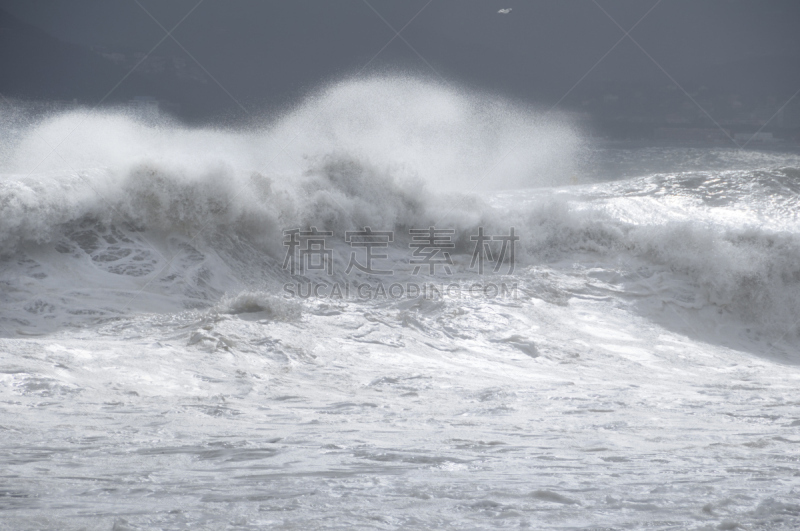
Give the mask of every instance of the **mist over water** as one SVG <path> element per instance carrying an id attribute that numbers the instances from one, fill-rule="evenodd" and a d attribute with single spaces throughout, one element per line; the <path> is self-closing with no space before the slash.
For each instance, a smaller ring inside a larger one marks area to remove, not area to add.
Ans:
<path id="1" fill-rule="evenodd" d="M 4 440 L 20 480 L 10 487 L 17 524 L 45 511 L 69 519 L 66 529 L 96 524 L 105 529 L 174 528 L 226 523 L 233 506 L 240 526 L 309 528 L 322 518 L 341 528 L 382 527 L 488 527 L 586 528 L 589 509 L 604 525 L 634 529 L 646 520 L 659 528 L 732 528 L 763 522 L 776 529 L 800 523 L 792 451 L 799 412 L 789 393 L 796 389 L 800 324 L 800 161 L 796 153 L 683 147 L 629 148 L 595 144 L 564 115 L 481 93 L 401 75 L 348 80 L 325 87 L 296 108 L 247 127 L 188 127 L 169 119 L 149 121 L 116 110 L 81 110 L 29 120 L 25 109 L 6 109 L 0 164 L 0 351 L 3 362 L 0 395 L 16 440 Z M 341 298 L 287 297 L 286 283 L 373 285 L 386 280 L 361 271 L 345 272 L 352 250 L 342 235 L 366 227 L 395 233 L 386 253 L 394 284 L 513 284 L 514 296 Z M 331 230 L 332 275 L 316 270 L 293 275 L 285 269 L 285 229 Z M 433 227 L 455 230 L 452 273 L 411 273 L 409 229 Z M 480 228 L 493 235 L 518 234 L 515 263 L 481 275 L 471 265 L 474 236 Z M 89 513 L 99 500 L 112 500 L 114 509 L 100 516 Z"/>

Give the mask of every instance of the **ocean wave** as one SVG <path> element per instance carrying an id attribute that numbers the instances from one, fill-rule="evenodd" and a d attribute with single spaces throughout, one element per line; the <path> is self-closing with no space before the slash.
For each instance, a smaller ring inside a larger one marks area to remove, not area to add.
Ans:
<path id="1" fill-rule="evenodd" d="M 345 231 L 368 227 L 397 233 L 396 247 L 408 249 L 408 229 L 435 226 L 455 230 L 456 274 L 467 274 L 472 236 L 482 227 L 489 234 L 506 234 L 513 226 L 519 236 L 516 277 L 524 282 L 532 267 L 568 271 L 576 266 L 604 271 L 604 279 L 621 270 L 621 284 L 646 286 L 652 300 L 698 308 L 713 307 L 762 328 L 796 333 L 800 314 L 800 238 L 797 224 L 798 168 L 783 166 L 646 175 L 631 179 L 571 186 L 584 141 L 567 120 L 495 98 L 404 78 L 375 78 L 332 85 L 301 106 L 263 125 L 246 130 L 192 129 L 172 123 L 145 124 L 119 113 L 81 111 L 48 118 L 16 136 L 0 187 L 0 247 L 4 264 L 5 323 L 33 327 L 83 316 L 109 318 L 134 310 L 163 311 L 219 305 L 236 314 L 264 307 L 251 295 L 234 296 L 230 293 L 277 293 L 289 274 L 282 269 L 284 229 L 313 227 L 334 233 L 340 241 Z M 671 278 L 670 290 L 636 279 L 644 270 L 651 279 Z M 350 249 L 342 243 L 333 252 L 338 265 L 346 265 Z M 553 286 L 561 303 L 569 299 L 571 286 Z M 398 249 L 391 258 L 407 263 Z"/>

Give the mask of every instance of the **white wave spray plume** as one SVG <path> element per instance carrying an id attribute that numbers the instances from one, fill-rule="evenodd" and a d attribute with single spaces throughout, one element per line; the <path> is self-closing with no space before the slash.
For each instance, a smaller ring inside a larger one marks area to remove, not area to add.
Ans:
<path id="1" fill-rule="evenodd" d="M 317 224 L 339 228 L 352 222 L 386 226 L 407 225 L 430 205 L 430 195 L 548 185 L 565 181 L 572 172 L 580 138 L 572 124 L 555 114 L 548 118 L 534 109 L 483 94 L 475 94 L 407 77 L 386 77 L 343 82 L 326 88 L 277 119 L 242 130 L 185 127 L 170 121 L 149 125 L 118 111 L 78 111 L 49 117 L 19 132 L 0 171 L 17 176 L 3 182 L 4 220 L 0 242 L 41 241 L 58 225 L 88 215 L 111 221 L 116 214 L 150 229 L 172 230 L 187 226 L 239 223 L 253 231 L 268 230 L 277 223 Z"/>

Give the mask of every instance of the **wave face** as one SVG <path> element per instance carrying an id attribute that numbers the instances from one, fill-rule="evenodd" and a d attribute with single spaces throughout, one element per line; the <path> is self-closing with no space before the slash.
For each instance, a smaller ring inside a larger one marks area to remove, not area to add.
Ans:
<path id="1" fill-rule="evenodd" d="M 0 253 L 23 269 L 15 273 L 58 284 L 93 286 L 103 278 L 103 290 L 135 291 L 167 266 L 180 277 L 180 289 L 160 280 L 154 284 L 174 296 L 179 291 L 191 300 L 178 302 L 177 307 L 209 303 L 234 286 L 270 279 L 261 266 L 280 257 L 283 229 L 313 226 L 338 233 L 366 226 L 398 229 L 448 220 L 474 225 L 487 214 L 486 206 L 475 208 L 479 196 L 464 193 L 515 186 L 539 186 L 569 179 L 580 140 L 573 127 L 559 118 L 545 119 L 535 110 L 485 95 L 467 93 L 407 78 L 391 77 L 341 83 L 321 91 L 298 108 L 246 130 L 190 129 L 171 122 L 144 123 L 122 113 L 84 111 L 62 114 L 25 127 L 22 114 L 7 119 L 15 124 L 6 128 L 4 178 L 0 187 Z M 64 271 L 43 271 L 44 263 L 68 262 L 73 276 L 63 280 Z M 57 311 L 55 302 L 35 300 L 32 308 Z M 80 305 L 80 311 L 96 315 L 106 311 Z M 66 294 L 62 299 L 70 306 L 78 302 Z M 136 298 L 145 303 L 149 293 L 143 292 Z"/>

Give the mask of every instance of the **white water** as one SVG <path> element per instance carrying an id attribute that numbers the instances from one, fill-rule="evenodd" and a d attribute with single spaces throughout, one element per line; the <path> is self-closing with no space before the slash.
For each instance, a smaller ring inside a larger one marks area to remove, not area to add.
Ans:
<path id="1" fill-rule="evenodd" d="M 1 525 L 11 529 L 381 528 L 686 529 L 795 529 L 800 523 L 798 324 L 800 320 L 800 238 L 797 216 L 800 158 L 792 154 L 677 148 L 621 149 L 592 147 L 562 118 L 484 95 L 462 93 L 410 79 L 384 78 L 343 83 L 321 92 L 301 107 L 246 131 L 189 129 L 173 123 L 145 124 L 120 114 L 83 112 L 56 116 L 29 126 L 9 115 L 0 185 L 0 297 Z M 388 251 L 396 283 L 517 283 L 516 297 L 287 299 L 286 281 L 375 283 L 384 279 L 345 270 L 351 250 L 342 240 L 343 232 L 364 227 L 395 231 L 397 241 Z M 293 279 L 283 268 L 282 230 L 312 226 L 333 231 L 334 274 Z M 413 276 L 409 266 L 408 229 L 431 226 L 457 230 L 453 275 Z M 471 233 L 506 234 L 513 225 L 520 237 L 513 275 L 470 272 Z"/>

